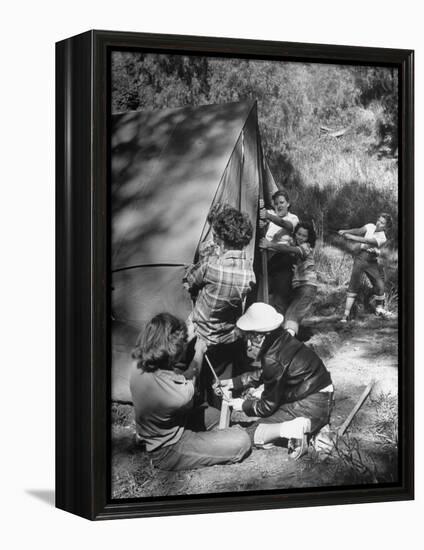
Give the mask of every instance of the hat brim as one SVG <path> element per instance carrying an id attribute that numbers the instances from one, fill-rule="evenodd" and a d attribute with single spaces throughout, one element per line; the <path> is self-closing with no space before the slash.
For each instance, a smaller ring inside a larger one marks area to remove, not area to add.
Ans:
<path id="1" fill-rule="evenodd" d="M 260 323 L 256 323 L 251 319 L 247 318 L 243 315 L 236 323 L 237 327 L 241 330 L 245 332 L 269 332 L 276 329 L 283 323 L 284 319 L 283 314 L 276 313 L 273 319 L 269 324 L 265 325 Z"/>

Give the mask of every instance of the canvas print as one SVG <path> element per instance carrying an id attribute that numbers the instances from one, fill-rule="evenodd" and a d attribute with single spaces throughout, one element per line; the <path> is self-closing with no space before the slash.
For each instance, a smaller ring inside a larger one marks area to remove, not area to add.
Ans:
<path id="1" fill-rule="evenodd" d="M 391 66 L 350 65 L 165 54 L 115 50 L 110 56 L 110 138 L 111 288 L 110 294 L 111 360 L 111 498 L 119 500 L 178 495 L 193 495 L 391 484 L 398 481 L 398 74 Z"/>

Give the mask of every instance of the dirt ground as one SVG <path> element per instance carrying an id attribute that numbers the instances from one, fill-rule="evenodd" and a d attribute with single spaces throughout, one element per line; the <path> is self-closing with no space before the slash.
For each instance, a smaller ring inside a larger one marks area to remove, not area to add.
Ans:
<path id="1" fill-rule="evenodd" d="M 267 450 L 255 450 L 240 464 L 213 467 L 183 472 L 164 472 L 152 468 L 148 455 L 135 444 L 132 407 L 114 403 L 112 409 L 112 498 L 138 498 L 143 497 L 311 487 L 337 486 L 367 483 L 392 482 L 397 481 L 397 411 L 398 377 L 398 329 L 396 320 L 383 320 L 372 315 L 364 315 L 346 326 L 340 325 L 334 317 L 317 317 L 309 320 L 304 330 L 306 343 L 314 348 L 326 364 L 331 374 L 335 388 L 336 405 L 333 411 L 330 435 L 335 443 L 330 453 L 317 452 L 311 444 L 308 454 L 295 462 L 288 458 L 287 449 L 279 447 Z M 343 423 L 367 385 L 372 380 L 376 381 L 372 392 L 343 437 L 335 437 L 336 429 Z M 233 414 L 233 421 L 250 420 L 241 413 Z"/>

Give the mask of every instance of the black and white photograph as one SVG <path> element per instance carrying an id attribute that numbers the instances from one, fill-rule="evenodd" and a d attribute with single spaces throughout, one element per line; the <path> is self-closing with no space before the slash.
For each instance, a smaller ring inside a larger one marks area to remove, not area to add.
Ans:
<path id="1" fill-rule="evenodd" d="M 399 318 L 401 306 L 398 276 L 399 108 L 399 73 L 396 66 L 292 61 L 167 53 L 116 49 L 111 52 L 109 69 L 110 291 L 110 498 L 116 500 L 301 489 L 388 486 L 399 482 L 398 444 L 399 422 Z"/>
<path id="2" fill-rule="evenodd" d="M 2 84 L 2 314 L 3 420 L 2 547 L 71 550 L 84 546 L 106 550 L 142 545 L 143 549 L 210 550 L 218 545 L 231 549 L 311 545 L 318 550 L 340 545 L 345 550 L 398 550 L 420 539 L 423 497 L 424 413 L 421 335 L 424 301 L 421 207 L 424 203 L 424 161 L 416 151 L 424 150 L 424 90 L 422 12 L 417 1 L 296 2 L 182 1 L 24 2 L 4 4 Z"/>

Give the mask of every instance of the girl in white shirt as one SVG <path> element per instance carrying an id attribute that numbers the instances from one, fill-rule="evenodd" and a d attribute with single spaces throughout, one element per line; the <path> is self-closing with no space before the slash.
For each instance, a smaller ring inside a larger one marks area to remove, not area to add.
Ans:
<path id="1" fill-rule="evenodd" d="M 355 229 L 340 230 L 338 233 L 346 239 L 355 242 L 361 243 L 359 254 L 355 258 L 347 295 L 344 314 L 341 320 L 342 324 L 348 321 L 351 310 L 354 303 L 360 286 L 362 273 L 365 273 L 373 285 L 374 295 L 371 300 L 376 306 L 376 314 L 386 317 L 391 314 L 384 309 L 384 302 L 385 298 L 384 289 L 384 275 L 378 264 L 377 259 L 380 252 L 380 248 L 387 240 L 385 232 L 392 226 L 392 219 L 390 215 L 386 213 L 381 213 L 378 217 L 375 225 L 371 223 L 367 224 L 362 227 Z"/>
<path id="2" fill-rule="evenodd" d="M 298 217 L 290 211 L 290 202 L 288 194 L 285 190 L 278 190 L 272 197 L 274 210 L 265 210 L 263 200 L 260 200 L 260 227 L 264 231 L 260 246 L 263 249 L 267 249 L 268 253 L 268 272 L 269 280 L 270 304 L 274 306 L 279 313 L 285 314 L 287 308 L 290 300 L 292 285 L 292 274 L 293 258 L 289 255 L 285 254 L 281 254 L 280 246 L 285 250 L 284 246 L 293 244 L 293 232 L 299 221 Z"/>

